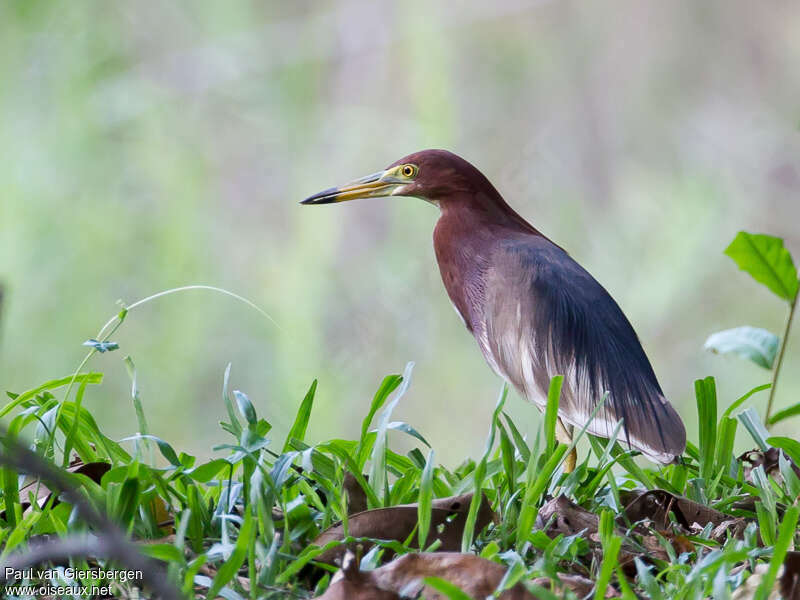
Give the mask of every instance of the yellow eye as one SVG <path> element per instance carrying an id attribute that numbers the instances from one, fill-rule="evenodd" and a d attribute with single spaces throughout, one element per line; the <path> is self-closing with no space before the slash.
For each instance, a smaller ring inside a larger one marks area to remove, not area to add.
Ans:
<path id="1" fill-rule="evenodd" d="M 416 173 L 416 167 L 412 165 L 408 164 L 407 165 L 403 165 L 401 169 L 401 173 L 404 177 L 409 178 L 413 177 Z"/>

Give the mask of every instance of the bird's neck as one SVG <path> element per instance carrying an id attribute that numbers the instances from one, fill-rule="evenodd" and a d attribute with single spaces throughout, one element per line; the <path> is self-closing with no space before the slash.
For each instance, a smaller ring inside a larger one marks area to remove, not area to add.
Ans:
<path id="1" fill-rule="evenodd" d="M 497 245 L 513 237 L 537 236 L 547 239 L 508 205 L 498 193 L 492 195 L 480 193 L 461 197 L 451 196 L 438 202 L 441 213 L 434 231 L 434 247 L 443 282 L 452 302 L 470 330 L 474 330 L 476 315 L 471 314 L 471 307 L 482 305 L 479 297 L 484 291 L 475 283 L 482 280 L 483 273 L 488 267 Z"/>
<path id="2" fill-rule="evenodd" d="M 544 237 L 540 232 L 509 206 L 495 189 L 474 193 L 455 194 L 439 199 L 437 203 L 441 211 L 439 223 L 443 226 L 454 231 L 461 231 L 474 237 L 477 232 L 484 231 L 491 234 L 496 234 L 503 230 L 506 234 L 514 232 L 531 234 Z"/>

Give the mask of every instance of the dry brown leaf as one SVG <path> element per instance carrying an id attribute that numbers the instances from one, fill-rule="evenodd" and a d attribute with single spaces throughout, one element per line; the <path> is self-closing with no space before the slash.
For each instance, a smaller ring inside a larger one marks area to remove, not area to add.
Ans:
<path id="1" fill-rule="evenodd" d="M 566 536 L 574 535 L 582 531 L 587 538 L 597 533 L 599 519 L 597 515 L 577 505 L 564 496 L 559 496 L 550 500 L 538 511 L 536 526 L 542 530 L 551 518 L 556 517 L 547 532 L 556 535 L 560 532 Z"/>
<path id="2" fill-rule="evenodd" d="M 670 511 L 674 514 L 677 522 L 685 531 L 694 531 L 698 528 L 702 530 L 710 522 L 714 527 L 714 540 L 723 541 L 729 531 L 734 536 L 741 537 L 746 526 L 746 520 L 729 515 L 708 507 L 684 497 L 678 496 L 663 490 L 643 491 L 621 492 L 621 497 L 626 504 L 625 514 L 630 522 L 634 522 L 646 520 L 652 521 L 654 527 L 659 530 L 666 531 L 671 529 Z"/>
<path id="3" fill-rule="evenodd" d="M 363 582 L 355 582 L 345 579 L 342 579 L 330 585 L 324 594 L 315 598 L 314 600 L 401 600 L 400 596 L 392 592 L 381 589 Z"/>
<path id="4" fill-rule="evenodd" d="M 755 449 L 744 453 L 736 459 L 743 464 L 743 474 L 746 481 L 752 482 L 752 470 L 758 466 L 762 466 L 766 474 L 773 476 L 778 481 L 782 481 L 782 476 L 779 469 L 779 458 L 781 453 L 788 460 L 798 477 L 800 477 L 800 467 L 791 460 L 782 450 L 772 447 L 765 452 L 760 450 Z"/>
<path id="5" fill-rule="evenodd" d="M 656 535 L 650 534 L 643 534 L 637 539 L 647 553 L 643 556 L 635 550 L 631 551 L 623 545 L 623 549 L 620 554 L 620 563 L 627 568 L 629 561 L 631 564 L 635 556 L 640 556 L 640 558 L 655 559 L 665 561 L 669 561 L 669 555 L 663 546 L 661 540 Z M 659 535 L 670 542 L 676 553 L 690 552 L 694 551 L 694 546 L 688 538 L 684 535 L 677 535 L 669 531 L 658 531 Z M 634 534 L 639 533 L 634 530 Z"/>
<path id="6" fill-rule="evenodd" d="M 400 596 L 391 591 L 381 589 L 371 582 L 369 572 L 361 572 L 357 560 L 351 551 L 347 553 L 343 561 L 343 568 L 337 572 L 327 590 L 313 600 L 400 600 Z"/>
<path id="7" fill-rule="evenodd" d="M 351 515 L 348 519 L 348 534 L 353 537 L 364 537 L 404 542 L 409 537 L 418 523 L 418 504 L 407 504 L 370 510 Z M 441 540 L 440 551 L 450 551 L 459 549 L 472 495 L 471 493 L 458 496 L 433 500 L 432 505 L 431 527 L 426 543 L 430 544 L 437 539 Z M 329 542 L 344 539 L 344 527 L 339 523 L 322 532 L 311 544 L 322 547 Z M 497 518 L 484 495 L 477 515 L 476 532 L 481 530 Z M 333 564 L 345 554 L 346 546 L 338 546 L 324 552 L 317 557 L 317 561 Z M 368 542 L 362 542 L 365 552 L 372 546 Z M 386 556 L 390 557 L 392 553 L 387 550 Z M 416 537 L 412 543 L 417 544 Z"/>
<path id="8" fill-rule="evenodd" d="M 425 577 L 437 577 L 449 581 L 475 599 L 482 599 L 492 595 L 508 569 L 502 565 L 474 555 L 452 552 L 406 554 L 383 566 L 368 573 L 370 580 L 379 588 L 414 597 L 421 592 L 426 600 L 445 600 L 447 598 L 423 583 Z M 501 600 L 536 600 L 535 596 L 528 591 L 520 582 L 497 597 Z"/>
<path id="9" fill-rule="evenodd" d="M 560 496 L 547 502 L 539 511 L 537 526 L 541 528 L 553 518 L 551 525 L 546 531 L 549 536 L 554 537 L 559 534 L 569 536 L 581 533 L 589 543 L 593 551 L 599 558 L 602 551 L 598 531 L 598 516 L 575 504 L 565 497 Z M 624 539 L 619 556 L 619 562 L 626 574 L 635 574 L 634 558 L 668 560 L 669 557 L 660 540 L 655 534 L 656 530 L 640 525 L 626 535 L 626 530 L 618 527 L 615 533 Z M 691 543 L 683 534 L 676 534 L 669 530 L 660 530 L 658 534 L 671 542 L 676 551 L 680 552 L 693 550 Z M 620 518 L 616 521 L 619 526 L 623 520 Z"/>
<path id="10" fill-rule="evenodd" d="M 367 497 L 365 492 L 354 476 L 350 472 L 346 472 L 344 476 L 343 485 L 344 490 L 347 497 L 348 515 L 359 513 L 367 510 Z"/>

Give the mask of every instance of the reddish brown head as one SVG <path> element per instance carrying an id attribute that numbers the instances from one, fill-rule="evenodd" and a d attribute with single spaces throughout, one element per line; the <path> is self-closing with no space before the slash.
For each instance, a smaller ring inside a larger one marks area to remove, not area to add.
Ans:
<path id="1" fill-rule="evenodd" d="M 439 207 L 444 215 L 458 215 L 459 221 L 470 220 L 475 222 L 492 223 L 538 235 L 542 235 L 511 208 L 485 176 L 469 162 L 446 150 L 431 149 L 417 152 L 401 158 L 382 171 L 367 176 L 340 187 L 330 188 L 303 200 L 300 204 L 327 204 L 362 198 L 393 196 L 409 196 L 421 198 Z"/>
<path id="2" fill-rule="evenodd" d="M 448 201 L 466 200 L 505 204 L 497 191 L 483 174 L 467 161 L 446 150 L 431 149 L 417 152 L 404 157 L 393 163 L 383 170 L 354 181 L 347 185 L 322 191 L 302 201 L 301 204 L 324 204 L 345 201 L 360 198 L 390 196 L 409 196 L 421 198 L 439 206 Z"/>

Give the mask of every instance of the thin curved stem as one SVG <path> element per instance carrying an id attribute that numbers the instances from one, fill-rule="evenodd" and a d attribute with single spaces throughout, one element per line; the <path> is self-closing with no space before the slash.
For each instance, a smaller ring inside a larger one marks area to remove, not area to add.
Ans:
<path id="1" fill-rule="evenodd" d="M 800 293 L 796 293 L 793 301 L 791 305 L 784 332 L 775 368 L 773 374 L 765 417 L 765 425 L 768 430 L 771 426 L 770 421 L 771 412 L 775 393 L 776 385 L 780 372 L 784 356 L 795 311 Z"/>
<path id="2" fill-rule="evenodd" d="M 131 310 L 161 297 L 184 291 L 195 290 L 205 290 L 217 292 L 231 297 L 245 304 L 258 312 L 277 328 L 281 330 L 279 324 L 265 311 L 248 299 L 222 288 L 200 284 L 194 284 L 165 290 L 141 299 L 128 306 L 123 306 L 122 310 L 107 321 L 97 334 L 96 339 L 102 342 L 107 341 L 120 327 Z M 55 421 L 57 424 L 60 417 L 62 403 L 67 401 L 79 374 L 97 350 L 93 347 L 83 359 L 75 371 L 64 395 L 62 402 L 59 406 Z M 67 436 L 63 460 L 65 468 L 69 462 L 69 453 L 71 449 L 71 441 L 77 428 L 80 407 L 79 404 L 76 408 L 76 417 L 70 432 Z M 50 438 L 50 443 L 54 443 L 54 437 L 57 427 L 54 427 L 53 432 Z"/>
<path id="3" fill-rule="evenodd" d="M 266 312 L 251 301 L 239 295 L 219 287 L 197 284 L 174 288 L 157 293 L 138 301 L 127 307 L 128 311 L 157 298 L 179 292 L 191 290 L 206 290 L 213 291 L 227 295 L 244 303 L 254 309 L 267 319 L 280 330 L 281 329 L 277 322 Z"/>

